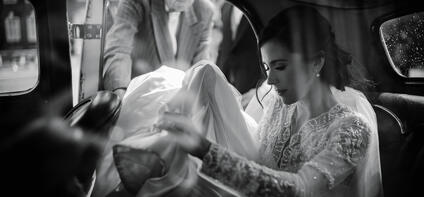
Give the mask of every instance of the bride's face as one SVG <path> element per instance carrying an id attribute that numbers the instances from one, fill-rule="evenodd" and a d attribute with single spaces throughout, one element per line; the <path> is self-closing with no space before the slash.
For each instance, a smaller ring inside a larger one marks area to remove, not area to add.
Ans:
<path id="1" fill-rule="evenodd" d="M 276 40 L 271 39 L 271 40 L 262 45 L 261 50 L 263 62 L 268 68 L 268 82 L 278 94 L 282 97 L 285 104 L 291 104 L 303 98 L 310 90 L 314 81 L 313 61 L 307 62 L 303 58 L 302 54 L 290 51 Z"/>

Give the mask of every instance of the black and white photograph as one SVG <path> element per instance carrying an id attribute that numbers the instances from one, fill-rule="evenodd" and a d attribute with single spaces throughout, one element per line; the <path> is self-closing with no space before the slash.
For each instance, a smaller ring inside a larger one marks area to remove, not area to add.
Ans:
<path id="1" fill-rule="evenodd" d="M 0 196 L 9 197 L 39 196 L 44 197 L 387 197 L 424 196 L 424 3 L 419 0 L 0 0 Z"/>

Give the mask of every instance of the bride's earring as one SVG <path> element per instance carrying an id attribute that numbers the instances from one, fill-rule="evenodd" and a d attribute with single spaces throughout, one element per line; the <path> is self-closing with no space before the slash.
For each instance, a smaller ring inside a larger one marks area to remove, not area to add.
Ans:
<path id="1" fill-rule="evenodd" d="M 322 51 L 320 51 L 320 53 L 318 57 L 315 61 L 314 69 L 316 72 L 315 76 L 318 78 L 320 78 L 320 72 L 323 67 L 325 62 L 325 57 L 324 59 L 325 53 Z"/>

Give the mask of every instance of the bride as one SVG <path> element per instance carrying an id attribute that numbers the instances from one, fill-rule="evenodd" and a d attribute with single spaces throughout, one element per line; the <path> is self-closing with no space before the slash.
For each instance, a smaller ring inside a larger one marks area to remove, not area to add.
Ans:
<path id="1" fill-rule="evenodd" d="M 97 179 L 93 194 L 97 196 L 104 196 L 122 188 L 136 196 L 209 196 L 230 195 L 253 196 L 373 196 L 380 195 L 381 183 L 377 130 L 372 109 L 361 93 L 345 86 L 352 80 L 347 68 L 351 61 L 348 55 L 337 46 L 329 23 L 314 9 L 303 6 L 296 6 L 282 11 L 270 21 L 260 36 L 260 47 L 268 76 L 267 83 L 273 87 L 263 100 L 264 111 L 253 101 L 247 108 L 249 115 L 242 110 L 237 94 L 216 66 L 203 62 L 197 64 L 185 73 L 166 67 L 133 80 L 124 99 L 121 114 L 97 171 Z"/>

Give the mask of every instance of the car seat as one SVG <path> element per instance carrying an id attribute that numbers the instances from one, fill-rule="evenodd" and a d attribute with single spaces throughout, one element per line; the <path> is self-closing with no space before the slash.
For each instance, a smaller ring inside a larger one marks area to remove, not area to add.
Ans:
<path id="1" fill-rule="evenodd" d="M 377 116 L 378 129 L 380 148 L 380 155 L 382 172 L 383 188 L 385 196 L 403 196 L 411 191 L 411 187 L 417 180 L 414 171 L 418 172 L 422 170 L 416 163 L 420 161 L 419 152 L 424 146 L 424 136 L 422 130 L 424 127 L 424 122 L 420 115 L 424 113 L 424 97 L 411 95 L 391 93 L 382 93 L 377 96 L 373 106 Z"/>

